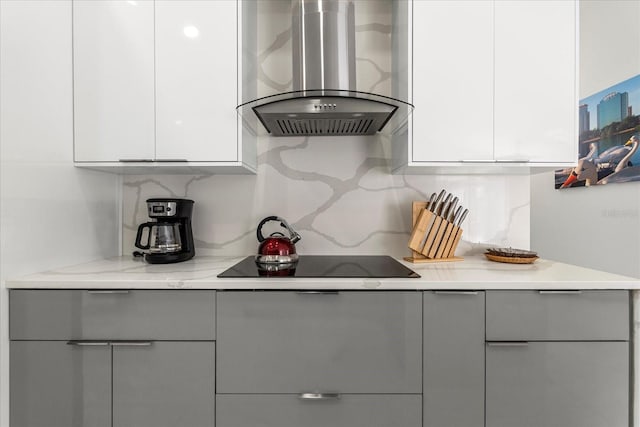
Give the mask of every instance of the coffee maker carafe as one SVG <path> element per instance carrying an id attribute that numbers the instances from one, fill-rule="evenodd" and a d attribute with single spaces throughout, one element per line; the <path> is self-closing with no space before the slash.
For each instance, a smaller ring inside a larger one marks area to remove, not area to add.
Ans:
<path id="1" fill-rule="evenodd" d="M 192 258 L 195 254 L 191 224 L 191 219 L 194 201 L 186 199 L 166 198 L 154 198 L 146 200 L 149 217 L 156 221 L 142 223 L 138 228 L 135 244 L 135 247 L 149 251 L 143 254 L 145 261 L 154 264 L 182 262 Z M 147 229 L 146 238 L 146 243 L 142 242 L 145 228 Z"/>

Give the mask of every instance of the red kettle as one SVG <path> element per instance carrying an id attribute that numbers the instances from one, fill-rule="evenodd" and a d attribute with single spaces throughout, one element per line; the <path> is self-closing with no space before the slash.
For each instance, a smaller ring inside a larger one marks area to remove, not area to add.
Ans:
<path id="1" fill-rule="evenodd" d="M 284 219 L 276 216 L 270 216 L 263 219 L 259 224 L 257 230 L 257 238 L 260 243 L 258 250 L 258 254 L 264 262 L 270 262 L 279 263 L 296 261 L 298 257 L 296 253 L 295 243 L 301 239 L 300 235 L 292 229 Z M 277 221 L 289 232 L 289 238 L 280 232 L 275 232 L 265 238 L 262 233 L 262 228 L 268 221 Z"/>

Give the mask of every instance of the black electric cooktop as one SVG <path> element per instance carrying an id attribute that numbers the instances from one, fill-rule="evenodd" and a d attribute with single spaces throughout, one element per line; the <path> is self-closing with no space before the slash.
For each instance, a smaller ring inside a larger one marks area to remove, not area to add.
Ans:
<path id="1" fill-rule="evenodd" d="M 219 278 L 277 277 L 328 278 L 419 278 L 419 275 L 396 260 L 388 256 L 336 256 L 314 255 L 300 255 L 297 264 L 282 267 L 275 271 L 268 271 L 263 268 L 259 268 L 255 261 L 254 256 L 250 256 L 218 275 Z"/>

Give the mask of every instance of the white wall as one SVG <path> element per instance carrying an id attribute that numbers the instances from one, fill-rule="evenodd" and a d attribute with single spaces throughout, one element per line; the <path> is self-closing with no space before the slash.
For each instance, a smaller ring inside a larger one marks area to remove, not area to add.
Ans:
<path id="1" fill-rule="evenodd" d="M 8 426 L 8 367 L 7 292 L 4 288 L 4 280 L 11 277 L 118 254 L 119 237 L 119 180 L 116 176 L 76 169 L 73 165 L 71 2 L 54 0 L 36 1 L 29 0 L 17 1 L 1 0 L 0 5 L 0 278 L 2 282 L 0 296 L 0 426 Z"/>
<path id="2" fill-rule="evenodd" d="M 531 246 L 544 257 L 587 267 L 640 278 L 640 182 L 594 186 L 563 190 L 554 190 L 554 173 L 533 176 L 531 180 Z M 580 100 L 640 73 L 640 1 L 582 0 L 580 6 Z M 633 331 L 635 363 L 638 367 L 640 350 L 640 319 L 639 315 L 640 293 L 634 292 L 634 313 Z M 637 374 L 634 380 L 634 417 L 632 425 L 640 427 L 640 381 Z"/>
<path id="3" fill-rule="evenodd" d="M 555 190 L 553 173 L 545 173 L 531 177 L 531 247 L 540 253 L 542 257 L 625 275 L 640 277 L 640 182 L 606 185 L 560 190 Z M 589 0 L 580 2 L 580 100 L 640 73 L 640 1 Z"/>

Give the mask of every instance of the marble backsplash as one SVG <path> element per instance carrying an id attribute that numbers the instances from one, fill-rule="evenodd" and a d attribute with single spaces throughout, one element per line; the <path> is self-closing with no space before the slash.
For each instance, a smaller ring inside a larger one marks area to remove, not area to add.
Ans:
<path id="1" fill-rule="evenodd" d="M 195 200 L 193 225 L 198 253 L 214 255 L 239 255 L 255 253 L 257 246 L 255 231 L 261 218 L 271 215 L 283 216 L 303 237 L 297 246 L 299 252 L 309 254 L 390 254 L 396 256 L 409 255 L 407 244 L 411 227 L 411 201 L 428 199 L 429 195 L 444 188 L 454 193 L 470 211 L 463 227 L 465 235 L 457 253 L 469 252 L 477 242 L 525 248 L 529 247 L 529 176 L 476 176 L 391 175 L 388 168 L 389 142 L 380 137 L 373 140 L 364 137 L 336 138 L 274 138 L 258 141 L 258 171 L 256 175 L 164 176 L 125 176 L 123 184 L 123 254 L 133 251 L 137 225 L 147 220 L 145 200 L 152 197 L 181 197 Z"/>
<path id="2" fill-rule="evenodd" d="M 297 247 L 299 252 L 309 254 L 390 254 L 398 257 L 410 254 L 407 246 L 411 225 L 411 201 L 425 199 L 444 188 L 454 193 L 470 211 L 463 227 L 465 233 L 457 254 L 469 252 L 479 243 L 529 248 L 529 176 L 451 176 L 389 175 L 390 141 L 385 136 L 371 137 L 325 137 L 263 138 L 258 140 L 257 175 L 163 176 L 125 176 L 123 182 L 123 254 L 133 251 L 137 225 L 147 220 L 145 200 L 152 197 L 181 197 L 194 199 L 194 233 L 198 254 L 227 255 L 244 255 L 254 253 L 257 248 L 255 233 L 258 222 L 269 214 L 283 217 L 303 236 Z M 357 89 L 391 96 L 392 66 L 391 42 L 392 2 L 388 0 L 356 0 L 355 4 Z M 291 61 L 290 0 L 258 1 L 257 49 L 258 67 L 257 96 L 265 96 L 291 89 Z"/>

